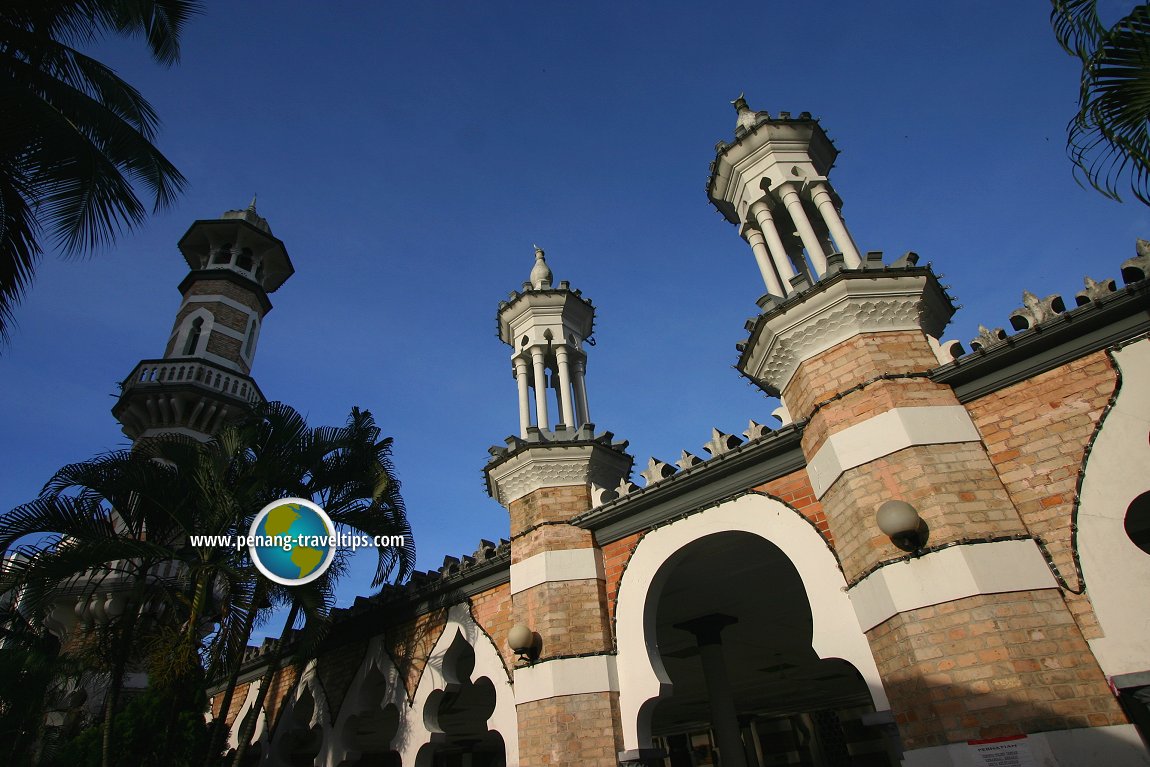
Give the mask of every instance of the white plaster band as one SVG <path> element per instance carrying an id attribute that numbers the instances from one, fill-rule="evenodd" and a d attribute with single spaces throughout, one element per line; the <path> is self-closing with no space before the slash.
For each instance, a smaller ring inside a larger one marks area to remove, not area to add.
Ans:
<path id="1" fill-rule="evenodd" d="M 603 692 L 618 692 L 619 688 L 616 657 L 611 654 L 585 657 L 557 659 L 515 669 L 514 675 L 515 699 L 517 705 L 562 696 Z"/>
<path id="2" fill-rule="evenodd" d="M 959 545 L 929 553 L 923 556 L 888 565 L 874 572 L 850 589 L 848 593 L 863 630 L 868 631 L 896 614 L 976 595 L 1055 588 L 1057 584 L 1039 548 L 1032 539 Z"/>
<path id="3" fill-rule="evenodd" d="M 962 405 L 894 408 L 829 436 L 808 463 L 807 470 L 816 497 L 821 498 L 839 477 L 846 471 L 912 446 L 980 441 L 980 436 L 966 409 Z"/>
<path id="4" fill-rule="evenodd" d="M 595 548 L 583 548 L 542 552 L 510 566 L 511 593 L 515 594 L 544 583 L 577 580 L 605 580 L 601 551 Z"/>
<path id="5" fill-rule="evenodd" d="M 218 294 L 202 294 L 200 295 L 191 295 L 184 299 L 181 306 L 196 303 L 218 303 L 237 310 L 251 317 L 259 317 L 258 312 L 251 307 L 226 296 Z"/>

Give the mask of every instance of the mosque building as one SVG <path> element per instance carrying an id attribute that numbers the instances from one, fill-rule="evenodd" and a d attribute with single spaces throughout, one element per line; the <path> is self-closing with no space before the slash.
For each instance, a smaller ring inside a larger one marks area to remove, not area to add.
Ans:
<path id="1" fill-rule="evenodd" d="M 1116 279 L 1088 277 L 1072 308 L 1060 296 L 1031 296 L 1008 319 L 1015 333 L 983 328 L 966 353 L 942 334 L 956 308 L 935 273 L 912 253 L 893 260 L 858 248 L 840 215 L 842 203 L 828 176 L 838 152 L 810 114 L 754 112 L 740 97 L 733 140 L 718 144 L 707 185 L 709 200 L 745 239 L 767 289 L 739 347 L 737 371 L 782 403 L 774 429 L 752 421 L 740 436 L 715 430 L 701 450 L 636 465 L 625 443 L 592 423 L 595 379 L 589 344 L 596 308 L 537 252 L 526 283 L 498 306 L 499 337 L 509 348 L 516 389 L 491 394 L 517 400 L 519 418 L 484 468 L 488 491 L 509 511 L 509 537 L 481 541 L 476 550 L 343 609 L 317 658 L 279 671 L 262 711 L 252 707 L 273 642 L 249 650 L 235 698 L 225 712 L 216 694 L 211 715 L 226 717 L 233 749 L 243 720 L 256 718 L 251 764 L 464 766 L 631 765 L 770 767 L 777 765 L 1150 765 L 1150 470 L 1150 244 L 1141 242 Z M 253 206 L 194 224 L 179 244 L 191 270 L 181 285 L 183 298 L 164 358 L 142 361 L 125 382 L 113 412 L 132 439 L 171 430 L 202 436 L 264 397 L 249 374 L 270 293 L 292 275 L 292 261 Z"/>

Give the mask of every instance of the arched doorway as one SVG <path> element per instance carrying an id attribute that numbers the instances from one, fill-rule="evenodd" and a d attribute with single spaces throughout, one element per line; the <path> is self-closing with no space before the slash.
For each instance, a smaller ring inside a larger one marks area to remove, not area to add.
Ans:
<path id="1" fill-rule="evenodd" d="M 621 710 L 626 747 L 664 749 L 670 767 L 717 764 L 730 765 L 796 764 L 823 767 L 851 764 L 883 766 L 895 763 L 895 746 L 874 712 L 888 707 L 868 644 L 845 592 L 845 582 L 830 548 L 810 523 L 778 501 L 751 493 L 650 532 L 636 548 L 622 580 L 617 611 Z"/>

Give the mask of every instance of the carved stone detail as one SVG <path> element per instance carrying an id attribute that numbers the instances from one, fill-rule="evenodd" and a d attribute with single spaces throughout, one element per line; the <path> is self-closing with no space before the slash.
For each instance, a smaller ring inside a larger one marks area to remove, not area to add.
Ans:
<path id="1" fill-rule="evenodd" d="M 1013 328 L 1018 331 L 1026 330 L 1034 327 L 1066 311 L 1062 297 L 1056 294 L 1040 299 L 1030 291 L 1023 291 L 1022 298 L 1023 306 L 1017 309 L 1010 315 L 1009 319 Z"/>
<path id="2" fill-rule="evenodd" d="M 921 330 L 930 335 L 939 335 L 955 309 L 935 277 L 921 268 L 911 267 L 917 274 L 883 272 L 865 274 L 866 279 L 850 276 L 808 296 L 802 301 L 761 315 L 740 357 L 737 368 L 773 393 L 782 392 L 802 362 L 860 333 L 905 330 Z M 863 276 L 859 271 L 842 274 Z"/>
<path id="3" fill-rule="evenodd" d="M 1084 290 L 1078 292 L 1075 296 L 1076 305 L 1081 306 L 1101 299 L 1116 291 L 1116 285 L 1115 280 L 1107 278 L 1097 282 L 1088 276 L 1084 276 Z"/>
<path id="4" fill-rule="evenodd" d="M 703 462 L 703 460 L 685 450 L 682 449 L 680 458 L 676 461 L 676 465 L 685 470 L 690 468 Z"/>
<path id="5" fill-rule="evenodd" d="M 489 464 L 486 470 L 490 492 L 502 505 L 506 506 L 539 488 L 597 484 L 601 487 L 614 487 L 622 477 L 629 476 L 632 458 L 620 450 L 596 443 L 567 445 L 552 444 L 527 445 L 511 456 Z"/>
<path id="6" fill-rule="evenodd" d="M 749 441 L 752 441 L 761 437 L 765 436 L 771 432 L 770 428 L 751 419 L 749 422 L 749 428 L 743 432 L 744 437 Z"/>
<path id="7" fill-rule="evenodd" d="M 713 427 L 711 440 L 704 444 L 703 449 L 712 456 L 716 456 L 730 451 L 742 443 L 740 439 L 734 435 L 726 434 Z"/>
<path id="8" fill-rule="evenodd" d="M 650 457 L 646 470 L 639 473 L 644 479 L 647 486 L 651 485 L 674 474 L 678 469 L 674 466 L 666 463 L 655 458 Z"/>
<path id="9" fill-rule="evenodd" d="M 995 328 L 993 331 L 979 324 L 979 335 L 970 341 L 971 350 L 980 351 L 988 350 L 1004 343 L 1007 336 L 1005 332 L 1002 328 Z"/>

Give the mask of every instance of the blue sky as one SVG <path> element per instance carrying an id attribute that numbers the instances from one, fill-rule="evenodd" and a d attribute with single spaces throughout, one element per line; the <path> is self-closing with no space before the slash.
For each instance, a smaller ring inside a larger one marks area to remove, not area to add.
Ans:
<path id="1" fill-rule="evenodd" d="M 180 203 L 91 260 L 46 258 L 1 360 L 2 509 L 30 499 L 59 466 L 128 444 L 109 412 L 117 385 L 141 358 L 161 357 L 180 298 L 176 286 L 187 271 L 175 245 L 192 221 L 246 206 L 252 195 L 296 265 L 296 275 L 273 296 L 252 372 L 266 395 L 297 407 L 315 424 L 341 424 L 352 404 L 371 410 L 391 436 L 423 570 L 508 533 L 507 513 L 484 493 L 481 471 L 489 447 L 517 429 L 516 392 L 507 349 L 495 337 L 496 304 L 527 278 L 538 242 L 557 276 L 582 289 L 599 309 L 587 380 L 592 421 L 629 441 L 640 469 L 652 455 L 672 462 L 683 448 L 699 454 L 713 427 L 739 434 L 751 418 L 766 423 L 774 406 L 733 371 L 737 342 L 763 288 L 750 250 L 706 200 L 704 185 L 716 140 L 732 138 L 736 115 L 728 102 L 744 91 L 753 109 L 814 113 L 843 152 L 830 178 L 844 202 L 843 215 L 861 250 L 914 251 L 933 263 L 963 307 L 945 337 L 969 341 L 980 323 L 1004 328 L 1024 289 L 1073 299 L 1083 276 L 1116 277 L 1137 236 L 1150 236 L 1150 210 L 1137 202 L 1115 203 L 1074 183 L 1063 135 L 1076 101 L 1077 67 L 1052 40 L 1046 2 L 888 3 L 463 3 L 252 2 L 213 2 L 185 31 L 182 64 L 168 71 L 151 63 L 138 40 L 101 43 L 93 51 L 148 96 L 165 122 L 158 143 L 191 182 Z M 342 585 L 342 604 L 369 589 L 366 563 Z"/>

